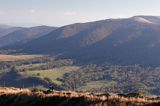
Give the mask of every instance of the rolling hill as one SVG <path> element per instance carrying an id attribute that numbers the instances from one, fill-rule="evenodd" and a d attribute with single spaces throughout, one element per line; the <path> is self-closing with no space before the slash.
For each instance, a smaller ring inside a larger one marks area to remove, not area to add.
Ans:
<path id="1" fill-rule="evenodd" d="M 8 29 L 9 32 L 4 32 L 6 33 L 5 35 L 0 33 L 0 35 L 3 37 L 0 37 L 0 46 L 3 47 L 1 46 L 14 45 L 21 45 L 21 44 L 31 40 L 47 34 L 55 29 L 55 27 L 41 26 L 36 26 L 38 27 L 26 28 L 21 28 L 17 30 L 17 28 Z"/>
<path id="2" fill-rule="evenodd" d="M 0 38 L 4 36 L 17 30 L 19 30 L 23 27 L 15 27 L 6 25 L 0 24 Z"/>
<path id="3" fill-rule="evenodd" d="M 77 62 L 86 63 L 84 62 L 91 63 L 97 63 L 120 64 L 124 65 L 137 64 L 157 66 L 160 62 L 160 56 L 159 58 L 160 50 L 160 34 L 160 18 L 155 16 L 134 16 L 134 17 L 123 19 L 110 19 L 93 22 L 85 23 L 78 23 L 61 27 L 44 36 L 38 38 L 30 41 L 22 45 L 14 47 L 17 49 L 22 49 L 22 52 L 34 53 L 55 54 L 59 55 L 63 57 L 71 58 L 77 60 Z"/>
<path id="4" fill-rule="evenodd" d="M 22 27 L 12 27 L 10 28 L 0 29 L 0 38 L 5 36 L 8 35 L 8 34 L 18 30 L 22 29 Z"/>
<path id="5" fill-rule="evenodd" d="M 0 29 L 3 29 L 1 28 L 6 29 L 13 27 L 12 26 L 1 24 L 0 25 Z"/>

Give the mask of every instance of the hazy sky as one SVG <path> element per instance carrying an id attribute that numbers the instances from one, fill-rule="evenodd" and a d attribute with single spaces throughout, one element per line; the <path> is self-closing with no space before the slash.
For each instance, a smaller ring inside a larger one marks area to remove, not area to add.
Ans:
<path id="1" fill-rule="evenodd" d="M 59 26 L 80 22 L 85 22 L 99 20 L 103 19 L 112 18 L 130 17 L 136 15 L 153 15 L 160 16 L 160 0 L 0 0 L 0 23 L 3 24 L 24 24 L 22 25 L 29 24 L 34 24 L 41 25 L 39 24 L 46 25 Z"/>

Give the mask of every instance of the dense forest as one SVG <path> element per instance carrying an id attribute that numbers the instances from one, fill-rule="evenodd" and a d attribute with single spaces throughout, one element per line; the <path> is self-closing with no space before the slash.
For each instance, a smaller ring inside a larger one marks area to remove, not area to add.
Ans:
<path id="1" fill-rule="evenodd" d="M 86 91 L 87 90 L 97 92 L 116 92 L 120 93 L 139 92 L 154 94 L 160 94 L 160 81 L 159 83 L 160 78 L 159 73 L 160 75 L 160 67 L 153 68 L 149 67 L 142 67 L 138 65 L 126 66 L 118 66 L 110 65 L 112 66 L 104 65 L 100 66 L 92 65 L 88 65 L 83 67 L 78 71 L 67 74 L 64 77 L 64 81 L 66 82 L 73 81 L 70 83 L 74 86 L 71 88 L 75 89 L 78 88 L 78 90 L 82 90 Z"/>

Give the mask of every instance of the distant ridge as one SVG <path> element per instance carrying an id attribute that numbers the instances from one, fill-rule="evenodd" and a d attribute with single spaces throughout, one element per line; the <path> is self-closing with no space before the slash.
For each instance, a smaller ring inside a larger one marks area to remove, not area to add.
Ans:
<path id="1" fill-rule="evenodd" d="M 55 29 L 56 29 L 56 27 L 40 26 L 36 26 L 38 27 L 24 28 L 17 28 L 15 27 L 8 29 L 8 34 L 7 32 L 4 36 L 4 33 L 1 34 L 0 32 L 1 37 L 0 38 L 0 46 L 5 46 L 15 44 L 17 45 L 17 43 L 20 45 L 23 43 L 33 39 L 37 38 L 46 34 L 47 34 Z M 14 29 L 16 30 L 13 30 Z"/>
<path id="2" fill-rule="evenodd" d="M 8 25 L 0 24 L 0 29 L 2 28 L 5 29 L 13 27 L 9 25 Z"/>
<path id="3" fill-rule="evenodd" d="M 77 60 L 77 62 L 97 63 L 118 64 L 126 65 L 135 64 L 139 64 L 148 66 L 148 65 L 152 66 L 156 66 L 160 65 L 160 55 L 159 57 L 160 51 L 160 17 L 156 16 L 133 16 L 135 17 L 120 19 L 110 19 L 92 22 L 84 23 L 78 23 L 64 26 L 57 29 L 43 36 L 38 37 L 35 39 L 29 41 L 22 45 L 10 46 L 6 47 L 11 49 L 22 50 L 21 52 L 34 53 L 52 54 L 56 54 L 66 58 L 71 58 Z"/>

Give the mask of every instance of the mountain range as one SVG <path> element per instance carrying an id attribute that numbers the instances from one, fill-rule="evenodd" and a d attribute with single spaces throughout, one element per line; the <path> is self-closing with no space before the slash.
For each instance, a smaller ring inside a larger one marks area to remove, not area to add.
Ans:
<path id="1" fill-rule="evenodd" d="M 5 28 L 0 31 L 0 44 L 1 48 L 3 46 L 11 45 L 20 44 L 20 45 L 31 40 L 47 34 L 55 29 L 56 29 L 56 27 L 42 26 L 39 26 L 35 27 L 28 28 L 20 27 L 13 27 Z"/>
<path id="2" fill-rule="evenodd" d="M 1 49 L 14 49 L 21 52 L 29 53 L 48 54 L 52 54 L 57 55 L 61 57 L 74 59 L 76 61 L 82 63 L 94 63 L 99 64 L 103 63 L 108 64 L 119 64 L 123 65 L 140 64 L 146 66 L 150 65 L 151 66 L 156 66 L 160 65 L 160 17 L 156 16 L 133 16 L 135 17 L 116 19 L 108 19 L 99 21 L 84 23 L 77 23 L 60 27 L 59 28 L 55 27 L 41 26 L 29 28 L 17 27 L 0 27 L 0 45 Z"/>

